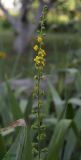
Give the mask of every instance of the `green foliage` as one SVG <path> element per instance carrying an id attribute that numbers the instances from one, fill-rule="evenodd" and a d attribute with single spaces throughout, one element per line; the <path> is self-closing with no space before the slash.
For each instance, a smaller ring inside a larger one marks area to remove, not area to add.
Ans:
<path id="1" fill-rule="evenodd" d="M 14 120 L 16 120 L 24 117 L 23 116 L 23 115 L 21 111 L 18 103 L 12 90 L 11 89 L 9 84 L 8 83 L 7 81 L 6 86 L 7 86 L 8 98 L 10 104 L 10 108 L 12 112 Z"/>
<path id="2" fill-rule="evenodd" d="M 0 160 L 2 160 L 2 159 L 6 152 L 6 148 L 4 140 L 2 136 L 1 135 L 0 133 Z"/>
<path id="3" fill-rule="evenodd" d="M 23 152 L 21 160 L 23 159 L 24 160 L 28 160 L 26 159 L 31 160 L 32 160 L 32 140 L 30 127 L 27 127 L 27 129 L 25 141 L 24 145 Z"/>
<path id="4" fill-rule="evenodd" d="M 7 29 L 11 28 L 11 26 L 8 20 L 3 16 L 4 17 L 0 17 L 0 28 Z"/>
<path id="5" fill-rule="evenodd" d="M 48 145 L 48 151 L 46 152 L 42 150 L 41 156 L 43 160 L 47 159 L 48 160 L 73 160 L 79 160 L 79 156 L 81 156 L 80 150 L 81 148 L 81 140 L 80 136 L 81 126 L 81 96 L 81 86 L 80 82 L 81 78 L 81 74 L 79 70 L 74 68 L 68 68 L 63 71 L 66 73 L 68 72 L 69 75 L 74 75 L 75 79 L 74 83 L 75 95 L 73 91 L 69 95 L 63 93 L 65 92 L 66 93 L 68 86 L 66 87 L 66 84 L 63 85 L 60 80 L 60 75 L 59 78 L 59 83 L 62 84 L 63 89 L 59 94 L 59 91 L 57 85 L 51 83 L 51 79 L 49 77 L 48 84 L 48 91 L 43 100 L 44 100 L 44 105 L 46 106 L 42 106 L 46 109 L 43 109 L 44 114 L 48 117 L 44 117 L 43 123 L 42 126 L 45 126 L 47 132 L 45 133 L 47 141 L 44 144 L 44 148 L 45 150 Z M 24 115 L 22 112 L 16 96 L 20 96 L 22 92 L 25 88 L 21 89 L 15 94 L 12 90 L 9 83 L 8 79 L 4 86 L 6 86 L 6 94 L 4 94 L 4 90 L 3 92 L 1 102 L 1 108 L 0 113 L 4 113 L 2 112 L 3 104 L 3 98 L 4 100 L 4 101 L 6 113 L 12 115 L 14 120 L 19 120 L 17 119 L 25 118 L 27 125 L 27 127 L 20 127 L 16 133 L 14 129 L 12 132 L 8 132 L 2 136 L 0 138 L 0 142 L 1 146 L 0 151 L 1 160 L 27 160 L 25 159 L 31 160 L 33 159 L 38 160 L 38 158 L 36 155 L 35 159 L 32 155 L 32 141 L 34 140 L 36 145 L 37 141 L 36 140 L 37 132 L 32 132 L 31 127 L 31 122 L 33 125 L 34 117 L 35 119 L 34 114 L 35 113 L 31 112 L 32 108 L 36 102 L 32 99 L 32 95 L 31 94 L 28 98 L 28 102 L 24 111 Z M 54 107 L 51 114 L 49 111 L 50 109 L 51 100 L 55 106 L 51 106 Z M 7 104 L 5 100 L 9 100 L 7 101 L 9 106 L 6 110 Z M 13 142 L 13 138 L 15 138 L 15 140 L 13 144 Z M 66 96 L 63 97 L 62 94 Z M 25 98 L 26 94 L 25 95 L 23 94 Z M 1 121 L 0 124 L 2 125 Z M 70 90 L 72 89 L 71 87 Z M 11 141 L 10 139 L 11 136 Z M 15 133 L 15 137 L 14 136 Z"/>
<path id="6" fill-rule="evenodd" d="M 71 120 L 63 120 L 59 121 L 56 125 L 56 127 L 52 138 L 50 144 L 48 152 L 48 156 L 47 160 L 58 160 L 59 156 L 59 154 L 61 150 L 64 140 L 65 134 L 66 134 L 69 127 L 71 123 Z"/>
<path id="7" fill-rule="evenodd" d="M 7 160 L 12 159 L 19 160 L 21 158 L 23 146 L 24 144 L 24 142 L 25 138 L 24 140 L 25 136 L 25 129 L 23 128 L 21 132 L 20 130 L 20 132 L 14 143 L 15 144 L 12 144 L 11 148 L 9 150 L 3 159 L 3 160 Z"/>
<path id="8" fill-rule="evenodd" d="M 63 104 L 64 106 L 63 102 L 60 97 L 53 85 L 52 85 L 50 81 L 48 81 L 48 85 L 50 89 L 52 96 L 53 101 L 55 105 L 55 109 L 56 111 L 57 117 L 59 117 L 62 110 Z"/>
<path id="9" fill-rule="evenodd" d="M 81 160 L 81 52 L 81 41 L 80 34 L 76 33 L 66 34 L 65 33 L 61 34 L 56 34 L 52 32 L 47 34 L 46 40 L 47 54 L 47 64 L 46 69 L 48 74 L 46 74 L 47 81 L 45 81 L 46 92 L 43 98 L 43 102 L 41 118 L 42 120 L 41 131 L 43 128 L 45 132 L 41 134 L 40 139 L 46 138 L 46 141 L 41 141 L 42 145 L 44 148 L 43 150 L 40 144 L 41 150 L 41 160 Z M 0 134 L 0 160 L 38 160 L 38 148 L 34 146 L 37 145 L 38 134 L 37 130 L 37 123 L 35 120 L 37 115 L 31 110 L 37 111 L 36 109 L 37 100 L 33 99 L 32 95 L 27 94 L 27 91 L 25 87 L 16 88 L 16 91 L 13 91 L 11 85 L 11 81 L 16 78 L 24 77 L 28 78 L 28 75 L 32 75 L 33 66 L 31 61 L 30 64 L 29 58 L 30 50 L 28 55 L 17 55 L 16 62 L 15 62 L 15 57 L 8 54 L 7 58 L 4 64 L 6 69 L 4 75 L 8 73 L 6 70 L 10 69 L 9 76 L 5 82 L 4 77 L 0 80 L 1 81 L 0 86 Z M 13 42 L 14 37 L 11 31 L 0 31 L 0 36 L 2 40 L 5 52 L 10 52 Z M 22 126 L 14 128 L 11 122 L 18 120 L 18 119 L 22 119 L 26 121 L 26 126 Z M 36 153 L 33 157 L 32 150 Z M 35 129 L 35 131 L 32 131 L 32 125 Z M 4 72 L 2 68 L 0 73 Z M 13 61 L 13 68 L 11 66 Z M 25 101 L 26 105 L 22 102 Z M 9 79 L 11 76 L 13 79 Z M 4 80 L 3 84 L 1 80 Z M 25 69 L 25 74 L 23 73 Z"/>

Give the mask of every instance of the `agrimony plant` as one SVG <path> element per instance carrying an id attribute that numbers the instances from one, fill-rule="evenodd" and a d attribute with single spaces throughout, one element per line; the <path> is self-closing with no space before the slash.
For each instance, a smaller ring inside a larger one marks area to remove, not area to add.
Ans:
<path id="1" fill-rule="evenodd" d="M 36 141 L 36 143 L 33 143 L 33 154 L 36 155 L 34 154 L 38 155 L 39 160 L 41 159 L 41 153 L 46 151 L 46 148 L 43 148 L 41 145 L 41 144 L 44 140 L 46 135 L 45 134 L 45 127 L 42 123 L 44 116 L 44 114 L 42 112 L 42 98 L 44 94 L 44 93 L 41 89 L 40 85 L 41 81 L 43 78 L 43 73 L 44 67 L 46 63 L 46 58 L 45 60 L 46 54 L 46 52 L 44 48 L 44 37 L 45 33 L 44 32 L 45 28 L 44 24 L 45 24 L 46 17 L 47 7 L 43 7 L 45 8 L 43 9 L 41 18 L 40 23 L 40 30 L 38 32 L 38 37 L 37 35 L 36 43 L 33 48 L 35 52 L 35 56 L 34 58 L 36 73 L 35 77 L 34 77 L 36 81 L 36 83 L 34 87 L 34 92 L 33 92 L 35 97 L 37 98 L 37 108 L 32 111 L 34 114 L 36 118 L 36 119 L 33 126 L 32 127 L 32 128 L 37 130 Z"/>

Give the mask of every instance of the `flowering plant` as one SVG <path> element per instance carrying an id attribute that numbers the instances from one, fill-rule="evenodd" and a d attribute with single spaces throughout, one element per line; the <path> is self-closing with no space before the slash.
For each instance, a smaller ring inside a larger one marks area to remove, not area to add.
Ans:
<path id="1" fill-rule="evenodd" d="M 36 83 L 34 87 L 34 94 L 37 98 L 37 111 L 32 112 L 36 115 L 37 118 L 35 124 L 32 126 L 38 130 L 37 141 L 37 143 L 34 143 L 35 148 L 33 148 L 33 151 L 38 154 L 39 160 L 41 159 L 41 153 L 47 151 L 47 148 L 43 148 L 41 144 L 41 141 L 44 141 L 46 136 L 45 133 L 45 126 L 42 125 L 43 118 L 44 116 L 42 112 L 41 113 L 42 103 L 42 97 L 44 93 L 43 92 L 40 87 L 40 82 L 43 77 L 43 71 L 46 61 L 45 56 L 46 58 L 46 51 L 44 49 L 44 27 L 45 29 L 44 25 L 46 16 L 46 12 L 47 8 L 45 7 L 44 7 L 41 18 L 40 25 L 40 32 L 39 30 L 37 38 L 36 43 L 33 48 L 35 52 L 35 54 L 36 54 L 34 58 L 35 66 L 35 67 L 37 74 L 35 75 Z"/>

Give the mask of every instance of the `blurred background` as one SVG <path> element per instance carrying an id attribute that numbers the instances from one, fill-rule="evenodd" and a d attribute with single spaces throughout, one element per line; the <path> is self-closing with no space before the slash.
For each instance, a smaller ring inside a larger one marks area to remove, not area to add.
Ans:
<path id="1" fill-rule="evenodd" d="M 42 10 L 44 5 L 47 5 L 48 9 L 47 20 L 45 25 L 46 27 L 46 33 L 45 42 L 47 53 L 47 63 L 46 70 L 47 74 L 51 72 L 53 72 L 54 69 L 63 68 L 70 66 L 77 65 L 77 61 L 80 61 L 81 57 L 81 35 L 80 37 L 81 29 L 81 1 L 79 0 L 32 0 L 1 0 L 0 3 L 0 52 L 5 52 L 6 54 L 5 67 L 5 73 L 10 77 L 13 71 L 12 70 L 14 64 L 17 65 L 16 69 L 15 74 L 21 74 L 21 77 L 26 76 L 32 76 L 33 72 L 32 60 L 33 56 L 33 49 L 34 41 L 39 25 L 40 18 Z"/>
<path id="2" fill-rule="evenodd" d="M 45 26 L 46 30 L 45 29 L 46 35 L 44 41 L 46 53 L 47 53 L 46 60 L 46 65 L 44 70 L 44 74 L 46 78 L 41 84 L 41 88 L 46 91 L 43 100 L 43 105 L 42 110 L 45 114 L 48 119 L 47 124 L 51 126 L 49 128 L 47 131 L 47 141 L 45 145 L 49 144 L 51 136 L 53 132 L 52 122 L 55 120 L 50 118 L 55 118 L 56 120 L 61 119 L 70 119 L 76 122 L 77 127 L 81 132 L 81 0 L 0 0 L 0 129 L 9 126 L 13 122 L 19 119 L 23 118 L 29 121 L 29 116 L 33 117 L 31 113 L 32 108 L 36 107 L 37 99 L 33 99 L 31 94 L 34 82 L 35 68 L 33 59 L 34 55 L 33 47 L 36 42 L 37 30 L 40 28 L 39 23 L 43 8 L 46 5 L 48 9 Z M 71 135 L 65 138 L 62 133 L 58 130 L 57 139 L 59 136 L 59 144 L 60 142 L 61 136 L 65 141 L 63 148 L 59 145 L 62 152 L 62 157 L 64 153 L 64 158 L 59 158 L 62 160 L 81 160 L 81 141 L 80 144 L 80 148 L 77 144 L 81 139 L 81 137 L 76 139 L 71 129 Z M 8 129 L 5 129 L 6 133 L 2 133 L 2 137 L 0 137 L 0 155 L 2 159 L 5 154 L 8 150 L 13 142 L 18 132 L 17 132 L 13 128 L 10 132 Z M 15 141 L 15 146 L 19 145 L 24 144 L 23 138 L 17 140 L 17 145 Z M 66 144 L 66 138 L 68 138 L 68 143 Z M 57 141 L 58 142 L 55 136 L 55 145 Z M 18 155 L 21 155 L 19 151 L 17 150 Z M 28 145 L 28 153 L 30 149 Z M 20 135 L 23 137 L 24 133 Z M 75 132 L 77 133 L 75 127 Z M 15 147 L 14 152 L 17 147 Z M 80 154 L 80 159 L 78 158 Z M 57 149 L 57 146 L 54 147 Z M 56 149 L 55 154 L 56 156 Z"/>

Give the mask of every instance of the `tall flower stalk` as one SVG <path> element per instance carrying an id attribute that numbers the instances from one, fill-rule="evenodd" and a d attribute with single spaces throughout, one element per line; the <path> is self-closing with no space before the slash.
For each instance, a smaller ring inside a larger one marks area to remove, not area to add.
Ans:
<path id="1" fill-rule="evenodd" d="M 34 87 L 34 94 L 36 95 L 37 99 L 37 111 L 34 112 L 36 116 L 36 118 L 37 118 L 34 126 L 38 131 L 37 140 L 38 144 L 37 142 L 38 145 L 37 150 L 36 149 L 39 159 L 40 160 L 41 158 L 41 152 L 44 151 L 44 148 L 41 147 L 41 142 L 45 137 L 45 133 L 43 133 L 44 127 L 42 124 L 43 116 L 42 112 L 41 114 L 42 105 L 42 101 L 43 91 L 41 89 L 40 85 L 41 81 L 43 78 L 43 72 L 46 62 L 46 58 L 45 60 L 46 54 L 44 47 L 44 37 L 45 33 L 44 35 L 45 28 L 44 23 L 45 25 L 46 15 L 47 7 L 44 7 L 43 9 L 41 18 L 40 23 L 40 30 L 38 31 L 38 35 L 36 41 L 36 43 L 33 48 L 35 52 L 35 56 L 34 59 L 36 72 L 37 74 L 35 76 L 36 83 Z"/>

